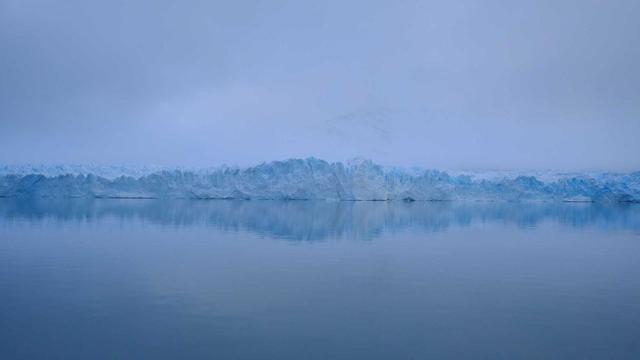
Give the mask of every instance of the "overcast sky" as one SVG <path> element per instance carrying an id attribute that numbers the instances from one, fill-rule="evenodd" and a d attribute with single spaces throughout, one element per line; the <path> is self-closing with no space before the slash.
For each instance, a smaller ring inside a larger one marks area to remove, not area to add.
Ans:
<path id="1" fill-rule="evenodd" d="M 244 165 L 268 160 L 313 156 L 333 161 L 363 156 L 385 164 L 449 168 L 640 170 L 640 1 L 540 1 L 174 1 L 0 0 L 0 163 L 75 163 L 207 166 L 225 163 Z"/>

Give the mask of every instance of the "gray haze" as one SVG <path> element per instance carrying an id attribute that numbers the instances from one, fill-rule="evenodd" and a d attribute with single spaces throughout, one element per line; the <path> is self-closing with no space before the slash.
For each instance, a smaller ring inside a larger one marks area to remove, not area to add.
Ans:
<path id="1" fill-rule="evenodd" d="M 0 0 L 0 163 L 111 163 L 203 166 L 221 164 L 250 164 L 266 160 L 312 156 L 339 161 L 359 155 L 386 164 L 450 168 L 640 169 L 640 1 L 303 1 L 108 1 Z"/>

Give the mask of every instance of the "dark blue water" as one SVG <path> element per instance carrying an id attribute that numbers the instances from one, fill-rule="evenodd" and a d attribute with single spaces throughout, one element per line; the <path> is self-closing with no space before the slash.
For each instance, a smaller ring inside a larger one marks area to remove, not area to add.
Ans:
<path id="1" fill-rule="evenodd" d="M 0 200 L 0 359 L 487 359 L 640 359 L 640 206 L 577 204 L 506 204 L 357 202 L 185 201 L 105 200 L 32 201 Z"/>

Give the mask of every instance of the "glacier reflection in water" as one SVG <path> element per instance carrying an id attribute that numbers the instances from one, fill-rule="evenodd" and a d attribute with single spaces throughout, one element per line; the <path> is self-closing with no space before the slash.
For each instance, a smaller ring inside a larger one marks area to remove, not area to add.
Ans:
<path id="1" fill-rule="evenodd" d="M 346 359 L 640 359 L 640 205 L 536 203 L 255 201 L 157 200 L 53 200 L 0 199 L 0 359 Z"/>
<path id="2" fill-rule="evenodd" d="M 46 219 L 61 222 L 89 222 L 109 218 L 125 221 L 143 220 L 154 224 L 168 226 L 183 226 L 204 225 L 223 230 L 243 230 L 275 237 L 297 240 L 319 240 L 336 237 L 372 238 L 382 233 L 406 230 L 443 231 L 453 227 L 462 227 L 478 224 L 495 222 L 525 228 L 548 222 L 571 228 L 593 228 L 605 230 L 614 229 L 640 231 L 640 204 L 559 203 L 455 202 L 349 201 L 345 202 L 260 200 L 256 201 L 228 200 L 66 199 L 62 200 L 42 199 L 1 199 L 0 204 L 0 217 L 6 219 L 36 221 Z"/>

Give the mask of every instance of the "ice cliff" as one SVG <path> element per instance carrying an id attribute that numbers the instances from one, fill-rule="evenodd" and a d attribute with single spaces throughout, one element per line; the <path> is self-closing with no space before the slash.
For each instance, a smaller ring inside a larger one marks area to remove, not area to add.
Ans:
<path id="1" fill-rule="evenodd" d="M 102 198 L 182 198 L 215 199 L 364 200 L 440 201 L 456 200 L 495 201 L 582 201 L 605 202 L 640 202 L 640 172 L 626 173 L 582 173 L 578 174 L 497 172 L 472 173 L 431 170 L 387 168 L 366 160 L 351 161 L 345 164 L 339 162 L 331 163 L 313 158 L 271 162 L 247 168 L 232 168 L 226 167 L 204 170 L 153 168 L 61 166 L 0 166 L 0 197 L 39 197 L 58 198 L 73 197 Z"/>

